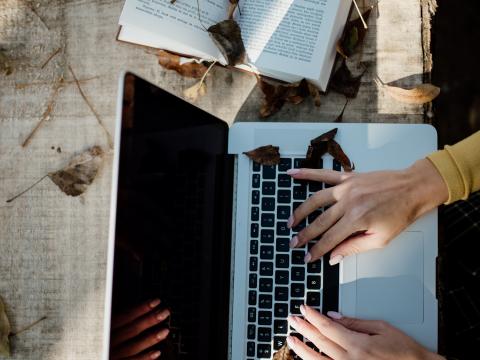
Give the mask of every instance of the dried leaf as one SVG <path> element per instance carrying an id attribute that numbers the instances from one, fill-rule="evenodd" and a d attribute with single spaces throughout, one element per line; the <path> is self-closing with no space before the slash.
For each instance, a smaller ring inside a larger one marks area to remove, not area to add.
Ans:
<path id="1" fill-rule="evenodd" d="M 355 50 L 363 43 L 367 30 L 364 25 L 360 16 L 357 19 L 351 20 L 346 24 L 344 32 L 341 40 L 337 45 L 337 51 L 345 58 L 350 56 L 354 54 Z M 367 22 L 372 10 L 373 6 L 362 14 L 363 19 Z"/>
<path id="2" fill-rule="evenodd" d="M 348 99 L 346 99 L 346 101 L 341 112 L 337 117 L 334 122 L 342 122 L 343 120 L 343 118 L 344 112 L 348 103 Z"/>
<path id="3" fill-rule="evenodd" d="M 398 101 L 403 103 L 414 104 L 424 104 L 433 101 L 440 93 L 440 88 L 431 84 L 422 84 L 418 85 L 413 88 L 409 89 L 393 86 L 382 84 L 377 79 L 377 83 L 385 90 L 385 92 Z"/>
<path id="4" fill-rule="evenodd" d="M 5 306 L 0 296 L 0 356 L 10 357 L 10 347 L 9 338 L 11 331 L 10 323 L 6 314 Z"/>
<path id="5" fill-rule="evenodd" d="M 232 19 L 227 19 L 209 27 L 207 31 L 222 54 L 228 62 L 228 65 L 234 66 L 245 62 L 246 53 L 243 41 L 241 35 L 241 31 L 237 22 Z"/>
<path id="6" fill-rule="evenodd" d="M 188 100 L 192 102 L 194 102 L 200 97 L 205 95 L 207 91 L 207 87 L 203 81 L 199 81 L 192 86 L 184 90 L 183 93 L 184 97 Z"/>
<path id="7" fill-rule="evenodd" d="M 335 140 L 331 139 L 328 142 L 328 153 L 333 156 L 334 159 L 338 161 L 346 172 L 351 172 L 354 168 L 350 160 L 341 147 Z"/>
<path id="8" fill-rule="evenodd" d="M 354 98 L 356 97 L 361 83 L 361 79 L 364 73 L 364 72 L 358 76 L 354 77 L 351 72 L 348 68 L 345 60 L 342 60 L 342 64 L 333 75 L 328 88 L 344 95 L 349 98 Z"/>
<path id="9" fill-rule="evenodd" d="M 291 351 L 288 347 L 287 343 L 286 343 L 275 353 L 274 354 L 272 360 L 292 360 L 294 359 L 293 355 Z"/>
<path id="10" fill-rule="evenodd" d="M 170 70 L 174 70 L 182 76 L 196 78 L 200 78 L 204 75 L 207 70 L 207 66 L 193 61 L 181 64 L 180 59 L 181 61 L 181 56 L 163 50 L 159 50 L 157 54 L 160 65 L 165 68 Z"/>
<path id="11" fill-rule="evenodd" d="M 2 74 L 2 73 L 8 76 L 9 75 L 13 73 L 13 69 L 11 65 L 10 66 L 10 62 L 6 55 L 0 50 L 0 74 Z"/>
<path id="12" fill-rule="evenodd" d="M 338 128 L 335 128 L 315 138 L 310 141 L 311 145 L 313 146 L 322 142 L 328 142 L 328 141 L 333 139 L 336 135 L 338 130 Z"/>
<path id="13" fill-rule="evenodd" d="M 309 82 L 308 83 L 308 87 L 310 92 L 310 96 L 313 98 L 315 106 L 319 107 L 321 105 L 321 101 L 320 92 L 318 88 L 313 84 Z"/>
<path id="14" fill-rule="evenodd" d="M 270 145 L 266 145 L 244 153 L 247 156 L 253 161 L 262 165 L 275 165 L 279 164 L 280 160 L 279 147 L 274 146 Z"/>
<path id="15" fill-rule="evenodd" d="M 58 171 L 54 172 L 48 174 L 49 178 L 66 194 L 72 196 L 78 196 L 85 192 L 88 187 L 94 180 L 102 163 L 103 150 L 98 146 L 94 146 L 81 154 L 73 158 L 66 167 Z"/>

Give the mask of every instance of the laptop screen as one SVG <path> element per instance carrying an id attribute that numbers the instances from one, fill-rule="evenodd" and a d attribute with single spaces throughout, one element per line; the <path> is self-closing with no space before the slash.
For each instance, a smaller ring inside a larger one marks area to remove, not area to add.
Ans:
<path id="1" fill-rule="evenodd" d="M 228 127 L 224 122 L 129 73 L 125 78 L 124 102 L 122 121 L 116 225 L 112 307 L 112 318 L 150 299 L 161 298 L 160 308 L 170 308 L 170 319 L 147 332 L 157 332 L 163 327 L 170 327 L 169 338 L 153 348 L 162 351 L 162 359 L 202 359 L 227 358 L 229 302 L 231 202 L 232 198 L 233 164 L 227 155 Z"/>

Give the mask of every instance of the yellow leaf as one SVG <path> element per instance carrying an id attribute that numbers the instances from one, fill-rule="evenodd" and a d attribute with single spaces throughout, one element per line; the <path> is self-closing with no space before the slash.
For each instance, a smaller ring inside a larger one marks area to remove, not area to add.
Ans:
<path id="1" fill-rule="evenodd" d="M 395 99 L 400 102 L 411 104 L 424 104 L 430 102 L 437 97 L 440 93 L 440 88 L 431 84 L 421 84 L 414 87 L 410 89 L 383 84 L 378 80 L 376 80 L 379 85 L 385 90 L 385 92 Z"/>
<path id="2" fill-rule="evenodd" d="M 192 86 L 184 90 L 183 94 L 186 99 L 192 102 L 194 102 L 200 97 L 205 95 L 207 91 L 207 88 L 203 80 L 197 83 L 196 83 Z"/>

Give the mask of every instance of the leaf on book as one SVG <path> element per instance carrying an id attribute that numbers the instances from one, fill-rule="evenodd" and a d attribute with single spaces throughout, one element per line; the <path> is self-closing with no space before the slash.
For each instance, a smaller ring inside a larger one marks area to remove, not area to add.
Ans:
<path id="1" fill-rule="evenodd" d="M 243 41 L 241 35 L 241 31 L 237 22 L 232 19 L 227 19 L 209 27 L 207 31 L 222 54 L 228 62 L 228 65 L 233 66 L 244 63 L 245 61 L 246 53 Z"/>
<path id="2" fill-rule="evenodd" d="M 8 76 L 9 75 L 13 73 L 13 69 L 7 56 L 0 50 L 0 74 L 2 74 L 2 73 Z"/>
<path id="3" fill-rule="evenodd" d="M 274 146 L 270 145 L 266 145 L 244 153 L 247 156 L 253 161 L 262 165 L 275 165 L 279 164 L 280 160 L 279 147 Z"/>
<path id="4" fill-rule="evenodd" d="M 333 139 L 332 139 L 328 141 L 328 152 L 334 159 L 338 161 L 346 172 L 350 172 L 354 170 L 354 166 L 339 144 Z"/>
<path id="5" fill-rule="evenodd" d="M 344 112 L 346 108 L 348 103 L 348 99 L 346 99 L 346 101 L 344 105 L 342 110 L 335 120 L 334 122 L 342 122 L 343 120 L 343 118 Z"/>
<path id="6" fill-rule="evenodd" d="M 0 356 L 10 357 L 10 345 L 9 338 L 11 331 L 10 323 L 8 318 L 6 314 L 5 306 L 1 297 L 0 298 Z"/>
<path id="7" fill-rule="evenodd" d="M 440 93 L 440 88 L 429 83 L 425 84 L 421 84 L 409 89 L 383 84 L 379 79 L 375 79 L 378 85 L 385 90 L 385 92 L 398 101 L 403 103 L 414 104 L 424 104 L 433 101 Z"/>
<path id="8" fill-rule="evenodd" d="M 274 353 L 272 360 L 292 360 L 294 359 L 293 355 L 291 351 L 288 347 L 287 343 L 285 343 L 278 351 Z"/>
<path id="9" fill-rule="evenodd" d="M 170 70 L 174 70 L 182 76 L 196 78 L 200 78 L 204 75 L 207 70 L 207 66 L 197 62 L 193 61 L 185 63 L 181 63 L 181 56 L 177 55 L 164 50 L 159 50 L 157 54 L 158 58 L 159 64 L 163 67 Z"/>
<path id="10" fill-rule="evenodd" d="M 183 93 L 184 97 L 188 100 L 192 102 L 194 102 L 200 97 L 205 95 L 207 91 L 207 88 L 205 82 L 201 80 L 190 87 L 184 90 Z"/>
<path id="11" fill-rule="evenodd" d="M 76 156 L 62 169 L 48 174 L 49 178 L 66 194 L 72 196 L 78 196 L 85 192 L 88 187 L 94 180 L 102 163 L 103 151 L 100 146 L 95 146 Z"/>
<path id="12" fill-rule="evenodd" d="M 353 76 L 346 63 L 344 58 L 340 67 L 336 71 L 333 75 L 328 88 L 344 95 L 348 98 L 354 98 L 357 96 L 359 88 L 361 83 L 361 79 L 365 71 L 361 74 L 357 76 Z"/>
<path id="13" fill-rule="evenodd" d="M 346 24 L 344 32 L 342 37 L 337 45 L 337 51 L 345 58 L 346 58 L 354 54 L 355 50 L 362 44 L 365 38 L 367 31 L 364 26 L 361 18 L 359 16 L 357 19 L 351 20 Z M 372 6 L 362 14 L 363 19 L 367 22 L 370 15 L 372 11 L 373 7 Z"/>

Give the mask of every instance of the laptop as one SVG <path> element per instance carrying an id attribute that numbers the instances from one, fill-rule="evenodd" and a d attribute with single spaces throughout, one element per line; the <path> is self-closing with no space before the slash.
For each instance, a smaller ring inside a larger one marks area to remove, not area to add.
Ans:
<path id="1" fill-rule="evenodd" d="M 130 73 L 124 73 L 120 79 L 117 111 L 105 313 L 104 360 L 109 358 L 111 315 L 157 296 L 171 311 L 171 317 L 162 325 L 170 328 L 169 338 L 158 346 L 164 359 L 270 359 L 294 330 L 288 327 L 286 320 L 289 314 L 299 314 L 299 305 L 306 303 L 324 313 L 333 309 L 351 317 L 386 320 L 434 352 L 437 348 L 436 259 L 437 255 L 437 212 L 433 211 L 416 221 L 385 248 L 346 258 L 339 265 L 329 266 L 327 257 L 306 265 L 303 258 L 311 245 L 291 250 L 287 244 L 298 229 L 288 229 L 285 225 L 292 210 L 308 197 L 329 184 L 289 182 L 285 171 L 300 166 L 310 140 L 323 133 L 337 127 L 336 139 L 353 161 L 358 172 L 405 168 L 436 149 L 436 131 L 429 125 L 394 124 L 267 123 L 236 123 L 230 128 L 221 120 Z M 263 166 L 253 162 L 242 153 L 269 144 L 280 147 L 281 163 L 274 166 Z M 325 154 L 322 168 L 342 170 L 337 162 Z M 315 219 L 309 218 L 303 226 Z"/>

